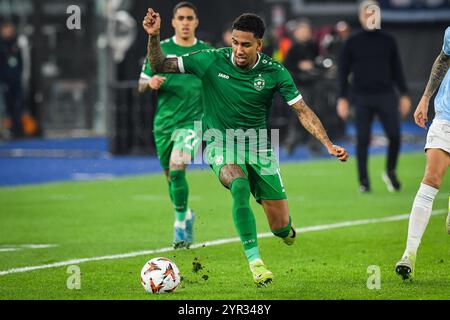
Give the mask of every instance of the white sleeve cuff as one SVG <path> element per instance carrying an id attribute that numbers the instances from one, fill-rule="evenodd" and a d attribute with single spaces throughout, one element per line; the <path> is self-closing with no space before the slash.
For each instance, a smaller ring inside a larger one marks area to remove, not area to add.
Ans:
<path id="1" fill-rule="evenodd" d="M 178 63 L 178 67 L 181 73 L 185 73 L 184 65 L 183 60 L 183 58 L 181 57 L 177 57 Z"/>
<path id="2" fill-rule="evenodd" d="M 300 93 L 299 96 L 298 96 L 294 99 L 286 103 L 289 105 L 290 106 L 291 106 L 298 102 L 302 99 L 302 95 Z"/>
<path id="3" fill-rule="evenodd" d="M 140 78 L 146 80 L 151 80 L 152 78 L 152 77 L 148 75 L 143 72 L 140 74 Z"/>

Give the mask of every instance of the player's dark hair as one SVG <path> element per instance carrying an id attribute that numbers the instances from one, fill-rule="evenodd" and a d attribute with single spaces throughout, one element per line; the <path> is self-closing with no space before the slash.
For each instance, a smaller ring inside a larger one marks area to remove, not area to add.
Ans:
<path id="1" fill-rule="evenodd" d="M 266 27 L 262 19 L 258 15 L 251 13 L 245 13 L 240 16 L 234 21 L 232 29 L 247 32 L 252 32 L 257 39 L 263 39 L 265 32 Z"/>
<path id="2" fill-rule="evenodd" d="M 198 16 L 198 11 L 196 6 L 190 2 L 186 1 L 182 1 L 175 6 L 173 10 L 173 14 L 174 18 L 177 12 L 180 8 L 185 8 L 185 7 L 189 8 L 193 10 L 196 16 Z"/>

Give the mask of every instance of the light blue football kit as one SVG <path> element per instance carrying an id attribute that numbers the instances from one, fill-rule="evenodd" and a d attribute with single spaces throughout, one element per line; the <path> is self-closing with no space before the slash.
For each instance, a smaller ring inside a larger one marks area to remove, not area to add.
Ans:
<path id="1" fill-rule="evenodd" d="M 435 117 L 427 135 L 427 140 L 425 148 L 425 151 L 429 149 L 440 149 L 445 151 L 450 154 L 450 68 L 446 74 L 441 84 L 437 95 L 434 102 L 435 112 Z M 450 57 L 450 27 L 448 27 L 445 32 L 444 41 L 442 50 L 444 54 Z"/>
<path id="2" fill-rule="evenodd" d="M 436 115 L 435 119 L 450 121 L 450 68 L 446 74 L 441 84 L 437 95 L 435 99 L 435 109 Z M 445 55 L 450 56 L 450 27 L 448 27 L 445 32 L 444 40 L 443 49 L 442 49 Z"/>

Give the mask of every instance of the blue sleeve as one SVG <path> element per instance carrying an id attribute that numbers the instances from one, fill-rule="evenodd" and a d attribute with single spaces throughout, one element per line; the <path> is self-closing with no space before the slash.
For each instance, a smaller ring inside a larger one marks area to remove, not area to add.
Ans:
<path id="1" fill-rule="evenodd" d="M 450 27 L 448 27 L 445 32 L 444 39 L 443 48 L 443 52 L 448 56 L 450 56 Z"/>

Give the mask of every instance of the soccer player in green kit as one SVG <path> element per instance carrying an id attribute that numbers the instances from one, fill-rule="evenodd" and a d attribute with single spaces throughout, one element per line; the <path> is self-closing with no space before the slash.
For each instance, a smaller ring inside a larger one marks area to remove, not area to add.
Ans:
<path id="1" fill-rule="evenodd" d="M 242 14 L 233 24 L 232 48 L 205 50 L 176 58 L 167 58 L 161 49 L 159 39 L 161 20 L 159 14 L 150 8 L 143 22 L 143 27 L 149 35 L 148 56 L 154 70 L 161 72 L 191 73 L 202 79 L 204 99 L 203 103 L 204 111 L 203 124 L 206 129 L 222 132 L 225 136 L 229 130 L 256 130 L 267 129 L 267 120 L 272 103 L 273 95 L 278 91 L 297 112 L 301 124 L 325 146 L 330 154 L 342 161 L 349 159 L 345 149 L 332 144 L 318 118 L 306 104 L 287 70 L 281 65 L 260 52 L 265 29 L 264 22 L 255 14 Z M 250 193 L 262 205 L 273 233 L 288 245 L 293 245 L 296 234 L 292 222 L 277 160 L 273 155 L 269 154 L 268 158 L 274 170 L 265 171 L 266 165 L 259 162 L 249 161 L 246 154 L 244 163 L 223 162 L 223 155 L 214 155 L 218 148 L 213 148 L 211 166 L 222 184 L 230 190 L 233 201 L 233 220 L 242 243 L 255 283 L 259 286 L 272 282 L 273 276 L 260 258 L 255 220 L 249 201 Z M 236 145 L 229 147 L 228 142 L 224 153 L 229 153 Z"/>
<path id="2" fill-rule="evenodd" d="M 188 185 L 186 177 L 186 167 L 200 147 L 201 141 L 194 133 L 194 122 L 201 119 L 203 112 L 201 101 L 202 84 L 200 79 L 193 75 L 183 74 L 167 74 L 153 73 L 151 68 L 150 61 L 147 59 L 143 67 L 139 83 L 139 91 L 143 92 L 150 89 L 158 91 L 158 102 L 154 125 L 154 136 L 159 159 L 169 183 L 169 192 L 171 200 L 175 208 L 174 238 L 173 242 L 174 248 L 189 247 L 193 240 L 193 226 L 195 214 L 188 206 Z M 166 55 L 174 57 L 212 47 L 195 38 L 195 31 L 199 24 L 196 6 L 188 2 L 180 2 L 174 7 L 172 23 L 175 33 L 173 37 L 161 42 L 161 48 Z"/>

